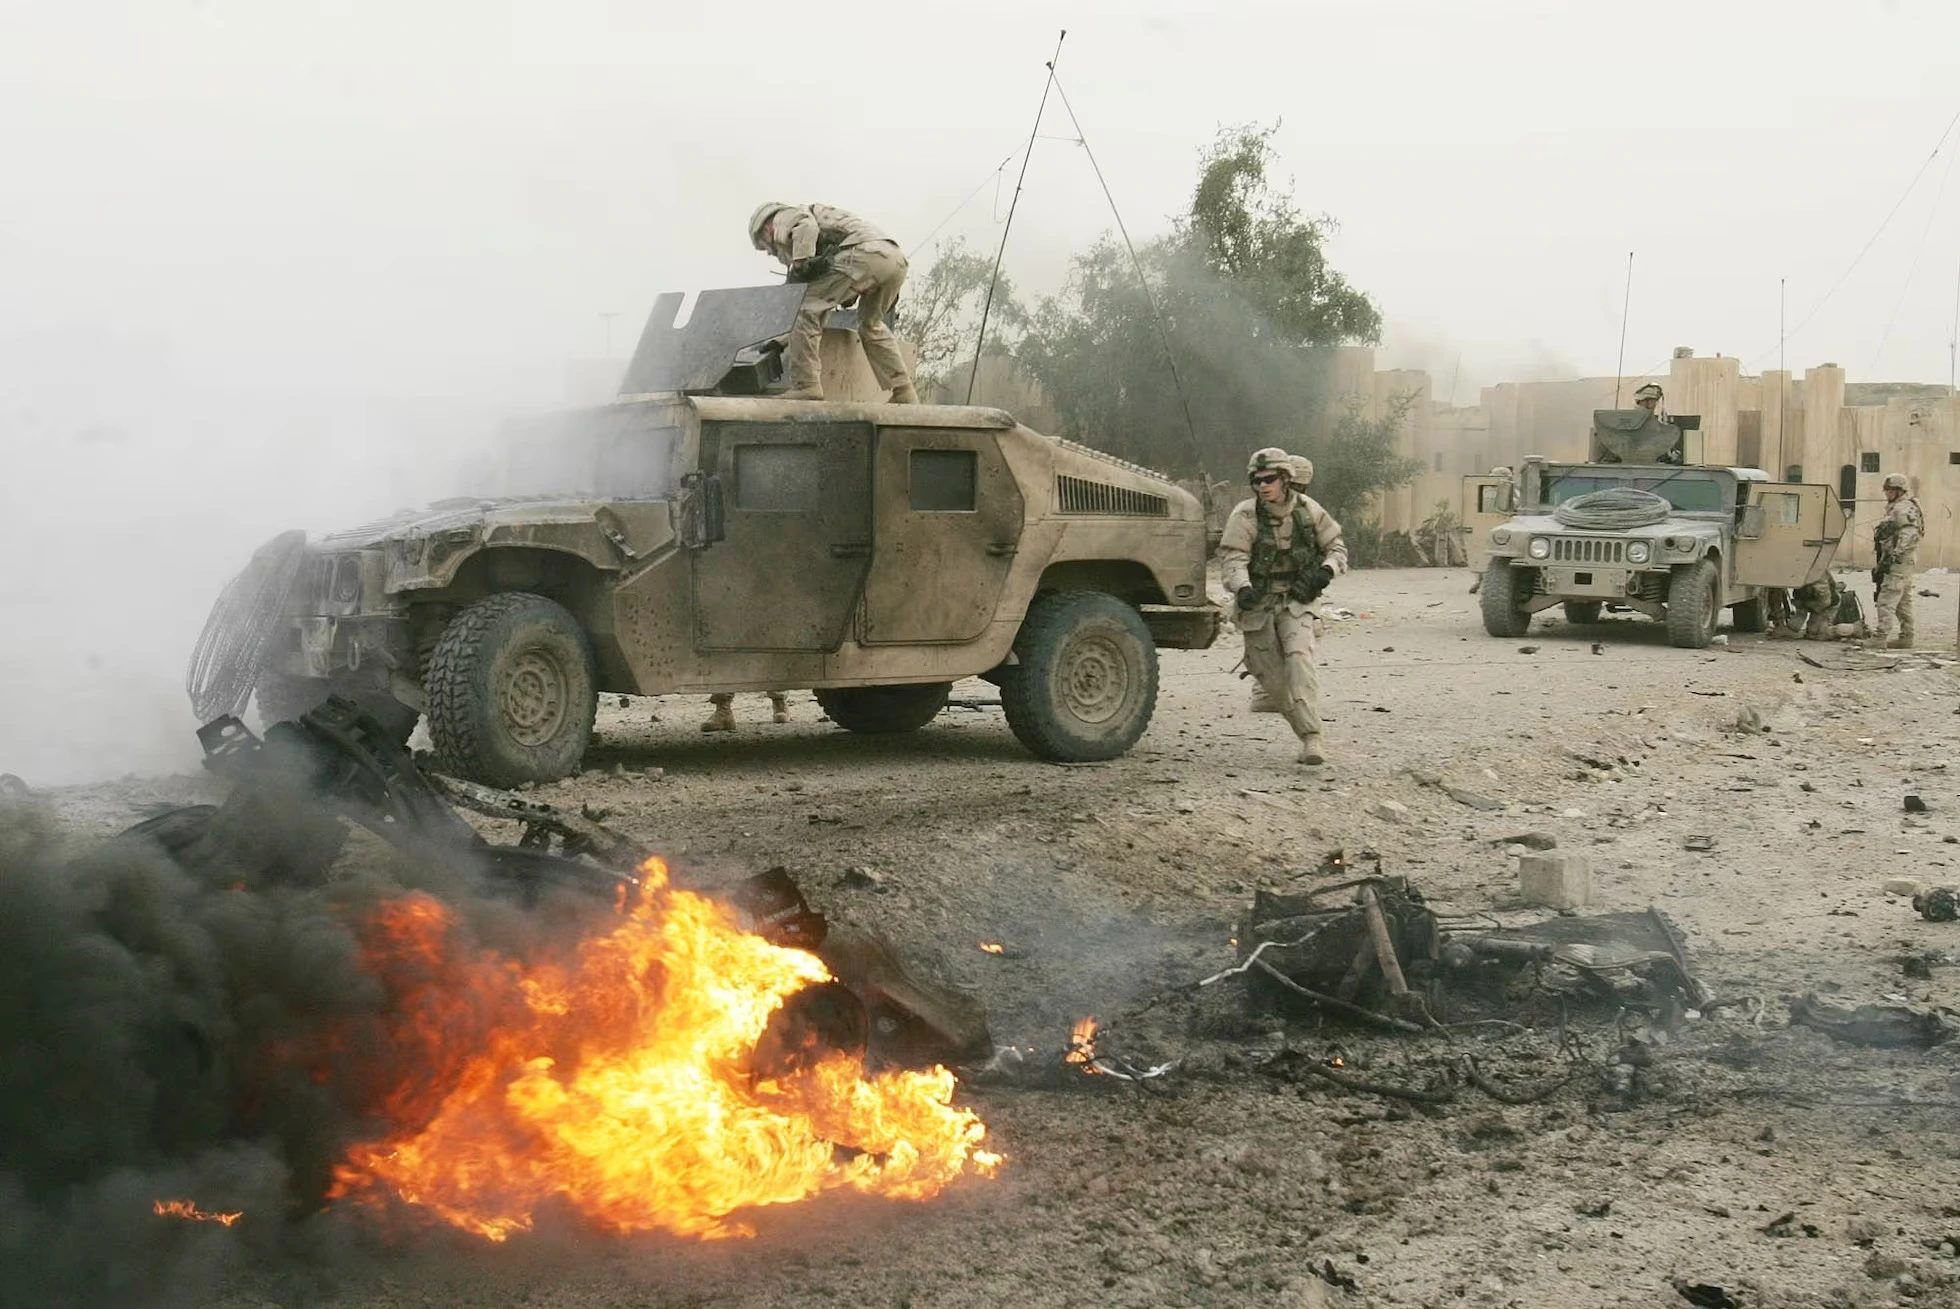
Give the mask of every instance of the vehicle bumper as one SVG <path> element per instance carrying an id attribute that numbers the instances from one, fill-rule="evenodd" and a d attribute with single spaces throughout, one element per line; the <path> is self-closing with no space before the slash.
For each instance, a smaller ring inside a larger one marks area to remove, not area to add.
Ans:
<path id="1" fill-rule="evenodd" d="M 1140 611 L 1157 647 L 1177 649 L 1208 649 L 1215 641 L 1221 628 L 1222 611 L 1214 605 L 1192 606 L 1142 605 Z"/>
<path id="2" fill-rule="evenodd" d="M 280 672 L 293 677 L 325 678 L 346 673 L 368 673 L 384 684 L 392 673 L 409 669 L 406 619 L 382 616 L 308 616 L 291 619 L 290 640 L 268 661 Z"/>

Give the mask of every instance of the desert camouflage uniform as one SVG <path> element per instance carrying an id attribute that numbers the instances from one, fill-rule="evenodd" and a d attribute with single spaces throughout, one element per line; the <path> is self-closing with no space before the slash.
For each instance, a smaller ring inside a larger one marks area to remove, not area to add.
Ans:
<path id="1" fill-rule="evenodd" d="M 1889 503 L 1875 535 L 1878 544 L 1878 562 L 1885 567 L 1885 576 L 1878 589 L 1873 634 L 1881 643 L 1891 636 L 1895 616 L 1897 623 L 1897 640 L 1908 647 L 1914 640 L 1914 583 L 1916 575 L 1917 548 L 1923 536 L 1924 522 L 1922 510 L 1913 497 L 1908 493 Z"/>
<path id="2" fill-rule="evenodd" d="M 880 229 L 849 212 L 829 205 L 813 204 L 806 207 L 783 205 L 770 220 L 769 250 L 788 268 L 821 252 L 830 256 L 831 268 L 810 281 L 785 353 L 790 390 L 821 390 L 821 332 L 832 310 L 856 297 L 859 320 L 858 334 L 867 360 L 880 387 L 892 392 L 892 401 L 906 404 L 918 400 L 912 379 L 885 317 L 896 303 L 909 267 L 901 248 Z"/>
<path id="3" fill-rule="evenodd" d="M 703 732 L 734 731 L 736 726 L 732 708 L 734 697 L 733 693 L 715 693 L 709 697 L 712 708 L 711 717 L 700 726 Z M 779 724 L 789 722 L 785 691 L 771 691 L 767 693 L 772 705 L 772 721 Z"/>
<path id="4" fill-rule="evenodd" d="M 1818 581 L 1795 589 L 1772 588 L 1765 594 L 1772 635 L 1793 639 L 1834 640 L 1835 615 L 1842 601 L 1844 587 L 1828 573 Z"/>
<path id="5" fill-rule="evenodd" d="M 1285 717 L 1305 747 L 1316 747 L 1323 729 L 1318 710 L 1318 681 L 1314 663 L 1318 621 L 1309 604 L 1286 594 L 1294 573 L 1277 569 L 1265 579 L 1264 593 L 1250 610 L 1240 611 L 1235 618 L 1242 636 L 1246 666 L 1259 685 L 1251 707 L 1254 712 L 1278 712 Z M 1258 530 L 1256 514 L 1266 511 L 1274 520 L 1274 543 L 1282 563 L 1289 563 L 1295 508 L 1304 508 L 1324 563 L 1338 575 L 1348 570 L 1348 557 L 1340 526 L 1320 505 L 1297 489 L 1297 482 L 1288 498 L 1270 510 L 1263 510 L 1256 497 L 1237 504 L 1225 523 L 1218 550 L 1223 584 L 1228 594 L 1252 584 L 1250 566 Z"/>

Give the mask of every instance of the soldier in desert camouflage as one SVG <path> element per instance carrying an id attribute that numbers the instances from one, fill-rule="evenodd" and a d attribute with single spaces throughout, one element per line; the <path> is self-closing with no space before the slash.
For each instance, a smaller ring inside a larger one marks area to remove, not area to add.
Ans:
<path id="1" fill-rule="evenodd" d="M 1884 479 L 1883 488 L 1887 503 L 1886 514 L 1874 532 L 1875 554 L 1874 580 L 1877 584 L 1876 613 L 1872 634 L 1879 643 L 1894 648 L 1911 648 L 1914 643 L 1914 583 L 1917 571 L 1917 549 L 1924 534 L 1924 516 L 1903 474 L 1893 473 Z M 1896 621 L 1897 639 L 1891 637 Z"/>
<path id="2" fill-rule="evenodd" d="M 1225 525 L 1218 549 L 1223 585 L 1235 598 L 1246 666 L 1259 685 L 1252 709 L 1280 712 L 1301 741 L 1300 763 L 1314 765 L 1325 762 L 1314 658 L 1318 620 L 1310 607 L 1334 577 L 1348 570 L 1348 557 L 1340 525 L 1303 490 L 1312 478 L 1312 462 L 1276 448 L 1264 448 L 1250 458 L 1247 474 L 1255 495 L 1235 507 Z"/>

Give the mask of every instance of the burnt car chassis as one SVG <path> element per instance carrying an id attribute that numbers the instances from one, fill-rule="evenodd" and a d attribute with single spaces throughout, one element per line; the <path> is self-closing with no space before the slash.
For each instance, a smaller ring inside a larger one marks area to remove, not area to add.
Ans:
<path id="1" fill-rule="evenodd" d="M 552 894 L 570 893 L 624 910 L 637 903 L 644 889 L 640 870 L 657 852 L 582 813 L 428 771 L 369 714 L 349 700 L 334 698 L 292 721 L 273 724 L 262 740 L 234 716 L 219 717 L 198 730 L 207 768 L 233 785 L 224 802 L 168 809 L 126 830 L 119 839 L 151 843 L 190 875 L 250 889 L 321 884 L 345 848 L 351 825 L 372 832 L 415 860 L 452 870 L 467 886 L 534 906 Z M 771 868 L 720 894 L 750 929 L 773 943 L 817 954 L 836 980 L 792 998 L 790 1020 L 810 1027 L 823 1044 L 897 1063 L 963 1062 L 987 1058 L 993 1051 L 984 1011 L 960 993 L 921 980 L 906 969 L 888 942 L 871 930 L 828 918 L 811 908 L 787 869 Z M 521 825 L 515 844 L 492 843 L 464 820 L 461 809 Z"/>

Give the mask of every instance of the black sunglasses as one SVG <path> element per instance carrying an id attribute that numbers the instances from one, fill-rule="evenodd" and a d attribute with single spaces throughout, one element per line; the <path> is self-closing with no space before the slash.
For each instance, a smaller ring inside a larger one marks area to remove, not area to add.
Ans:
<path id="1" fill-rule="evenodd" d="M 1285 475 L 1278 473 L 1257 475 L 1250 480 L 1255 485 L 1265 485 L 1274 483 L 1284 480 Z"/>

